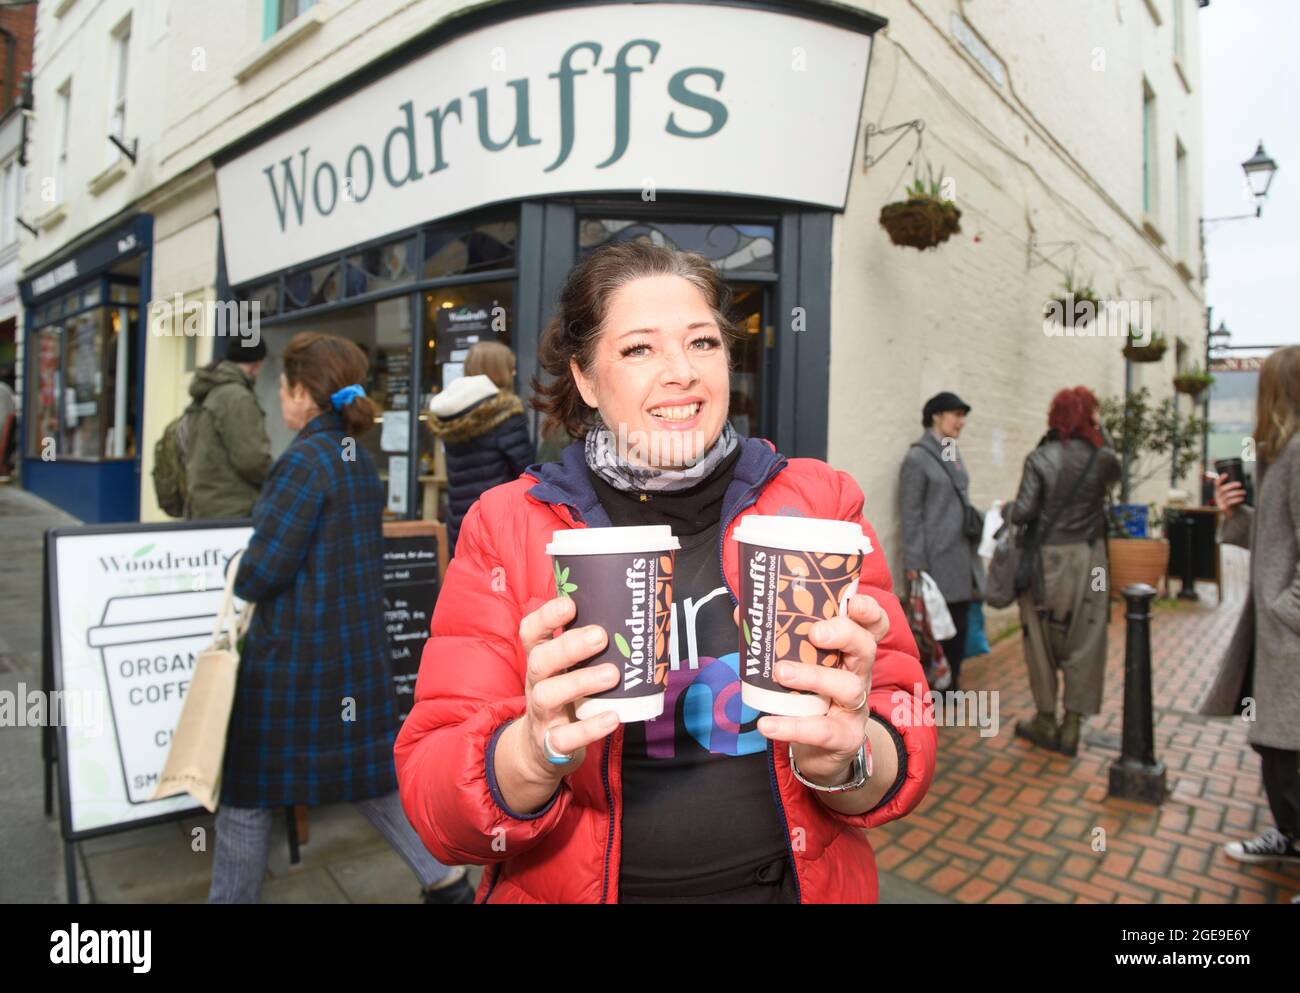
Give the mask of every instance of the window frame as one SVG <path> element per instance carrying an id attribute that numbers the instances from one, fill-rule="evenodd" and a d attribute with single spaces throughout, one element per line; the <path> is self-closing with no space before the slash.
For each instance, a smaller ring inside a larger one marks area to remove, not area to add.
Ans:
<path id="1" fill-rule="evenodd" d="M 132 17 L 129 13 L 110 33 L 112 54 L 110 69 L 107 135 L 113 135 L 126 145 L 127 94 L 130 60 L 130 46 L 132 31 Z M 122 152 L 113 142 L 106 140 L 106 165 L 111 165 L 122 159 Z"/>
<path id="2" fill-rule="evenodd" d="M 56 124 L 54 169 L 55 189 L 55 204 L 65 203 L 66 197 L 67 167 L 69 159 L 69 142 L 72 111 L 71 103 L 73 78 L 70 74 L 56 90 Z"/>

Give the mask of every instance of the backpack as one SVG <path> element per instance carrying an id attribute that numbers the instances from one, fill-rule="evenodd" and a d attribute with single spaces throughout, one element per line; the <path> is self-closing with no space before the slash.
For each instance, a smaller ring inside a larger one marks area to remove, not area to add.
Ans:
<path id="1" fill-rule="evenodd" d="M 189 434 L 193 423 L 193 417 L 201 408 L 196 404 L 192 404 L 166 427 L 154 450 L 154 466 L 152 472 L 156 496 L 160 508 L 171 517 L 185 517 L 188 504 L 187 471 Z"/>

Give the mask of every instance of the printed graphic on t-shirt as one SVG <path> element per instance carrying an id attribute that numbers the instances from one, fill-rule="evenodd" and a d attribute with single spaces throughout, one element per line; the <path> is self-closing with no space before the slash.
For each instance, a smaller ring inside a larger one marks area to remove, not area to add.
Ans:
<path id="1" fill-rule="evenodd" d="M 740 693 L 738 631 L 732 615 L 734 606 L 725 586 L 719 586 L 702 598 L 673 603 L 670 627 L 670 658 L 664 715 L 645 724 L 646 756 L 653 759 L 671 759 L 677 756 L 677 749 L 697 746 L 711 753 L 732 756 L 753 754 L 765 750 L 766 740 L 755 727 L 761 713 L 743 704 Z"/>

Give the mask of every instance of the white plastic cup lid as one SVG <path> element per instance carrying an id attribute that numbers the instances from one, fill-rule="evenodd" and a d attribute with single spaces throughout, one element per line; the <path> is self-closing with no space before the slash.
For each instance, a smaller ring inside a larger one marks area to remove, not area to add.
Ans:
<path id="1" fill-rule="evenodd" d="M 849 554 L 858 552 L 868 554 L 873 550 L 870 540 L 856 523 L 836 520 L 798 517 L 753 515 L 744 517 L 734 533 L 735 540 L 750 545 L 772 547 L 800 551 Z"/>
<path id="2" fill-rule="evenodd" d="M 558 530 L 553 533 L 551 542 L 545 547 L 546 554 L 553 556 L 671 551 L 679 550 L 680 544 L 668 525 L 605 527 Z"/>

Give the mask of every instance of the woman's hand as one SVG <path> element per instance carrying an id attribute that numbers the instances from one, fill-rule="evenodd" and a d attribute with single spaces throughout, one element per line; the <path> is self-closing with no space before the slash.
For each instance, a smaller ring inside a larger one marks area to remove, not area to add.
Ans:
<path id="1" fill-rule="evenodd" d="M 1245 502 L 1245 489 L 1243 484 L 1235 482 L 1228 482 L 1228 473 L 1220 473 L 1215 480 L 1214 486 L 1215 502 L 1218 509 L 1224 514 L 1225 520 L 1232 516 L 1233 508 Z"/>
<path id="2" fill-rule="evenodd" d="M 498 783 L 510 808 L 527 813 L 543 807 L 563 776 L 581 767 L 586 746 L 607 736 L 618 726 L 618 716 L 609 710 L 582 721 L 576 720 L 573 701 L 616 686 L 621 676 L 618 667 L 611 663 L 569 671 L 573 666 L 599 653 L 607 644 L 607 634 L 598 624 L 561 632 L 561 628 L 574 619 L 575 607 L 571 598 L 560 595 L 523 618 L 519 633 L 527 658 L 524 714 L 504 731 L 498 741 L 495 762 Z M 572 756 L 565 764 L 554 764 L 547 758 L 543 741 L 548 730 L 552 752 Z"/>
<path id="3" fill-rule="evenodd" d="M 872 597 L 859 594 L 850 598 L 846 615 L 815 623 L 810 633 L 810 641 L 821 650 L 840 650 L 844 666 L 838 668 L 782 660 L 775 668 L 774 679 L 788 688 L 818 693 L 831 699 L 828 714 L 817 717 L 763 716 L 758 722 L 758 729 L 766 738 L 792 743 L 795 760 L 802 776 L 812 782 L 828 786 L 846 783 L 852 763 L 865 739 L 869 712 L 864 695 L 869 693 L 878 642 L 886 636 L 890 628 L 888 615 Z"/>

